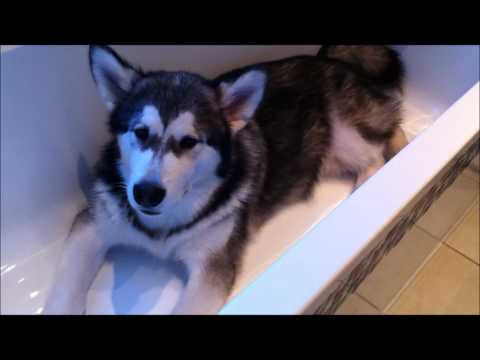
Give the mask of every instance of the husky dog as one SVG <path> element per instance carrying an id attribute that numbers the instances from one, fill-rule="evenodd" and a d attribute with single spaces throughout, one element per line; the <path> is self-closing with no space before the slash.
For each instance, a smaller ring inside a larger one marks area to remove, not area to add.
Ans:
<path id="1" fill-rule="evenodd" d="M 172 258 L 183 262 L 188 269 L 189 277 L 179 301 L 173 310 L 173 314 L 212 314 L 218 312 L 225 303 L 241 265 L 243 252 L 253 232 L 283 206 L 307 199 L 320 177 L 352 176 L 359 186 L 397 152 L 400 130 L 403 68 L 397 52 L 384 46 L 323 46 L 317 56 L 300 56 L 244 67 L 210 80 L 188 72 L 145 72 L 130 65 L 109 47 L 92 45 L 89 50 L 91 72 L 100 94 L 110 113 L 109 127 L 112 137 L 96 167 L 96 175 L 89 208 L 78 218 L 66 243 L 54 285 L 49 295 L 44 314 L 80 314 L 85 312 L 87 292 L 101 265 L 108 249 L 115 245 L 127 245 L 141 248 L 161 258 Z"/>

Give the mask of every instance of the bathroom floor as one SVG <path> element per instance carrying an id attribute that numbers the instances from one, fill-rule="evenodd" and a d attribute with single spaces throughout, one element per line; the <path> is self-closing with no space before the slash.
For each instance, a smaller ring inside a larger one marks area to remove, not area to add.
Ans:
<path id="1" fill-rule="evenodd" d="M 353 294 L 349 296 L 337 311 L 337 314 L 386 314 L 390 315 L 439 314 L 480 314 L 480 308 L 479 225 L 479 197 L 480 177 L 478 172 L 479 166 L 478 155 L 472 163 L 443 194 L 400 242 L 378 265 Z"/>

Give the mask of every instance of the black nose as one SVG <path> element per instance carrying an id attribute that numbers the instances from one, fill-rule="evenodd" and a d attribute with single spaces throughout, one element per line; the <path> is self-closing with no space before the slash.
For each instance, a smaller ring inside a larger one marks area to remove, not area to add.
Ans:
<path id="1" fill-rule="evenodd" d="M 149 208 L 154 207 L 160 204 L 164 198 L 166 193 L 165 189 L 155 184 L 147 182 L 143 182 L 135 185 L 133 189 L 133 193 L 135 201 L 141 206 Z"/>

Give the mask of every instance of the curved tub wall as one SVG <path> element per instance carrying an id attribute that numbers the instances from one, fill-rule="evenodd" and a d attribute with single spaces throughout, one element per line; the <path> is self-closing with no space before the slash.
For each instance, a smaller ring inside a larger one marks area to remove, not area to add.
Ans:
<path id="1" fill-rule="evenodd" d="M 479 78 L 479 46 L 463 46 L 427 45 L 425 46 L 402 46 L 397 49 L 401 54 L 405 64 L 407 72 L 405 84 L 405 113 L 406 121 L 404 128 L 410 138 L 427 128 L 475 84 Z"/>

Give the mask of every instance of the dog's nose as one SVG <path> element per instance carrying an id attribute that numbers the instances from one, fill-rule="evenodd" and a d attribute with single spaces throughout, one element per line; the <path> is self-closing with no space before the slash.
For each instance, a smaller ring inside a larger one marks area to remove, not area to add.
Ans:
<path id="1" fill-rule="evenodd" d="M 140 205 L 147 208 L 151 208 L 156 206 L 160 204 L 164 198 L 166 193 L 165 189 L 155 184 L 147 182 L 143 182 L 135 185 L 133 189 L 133 193 L 135 201 Z"/>

